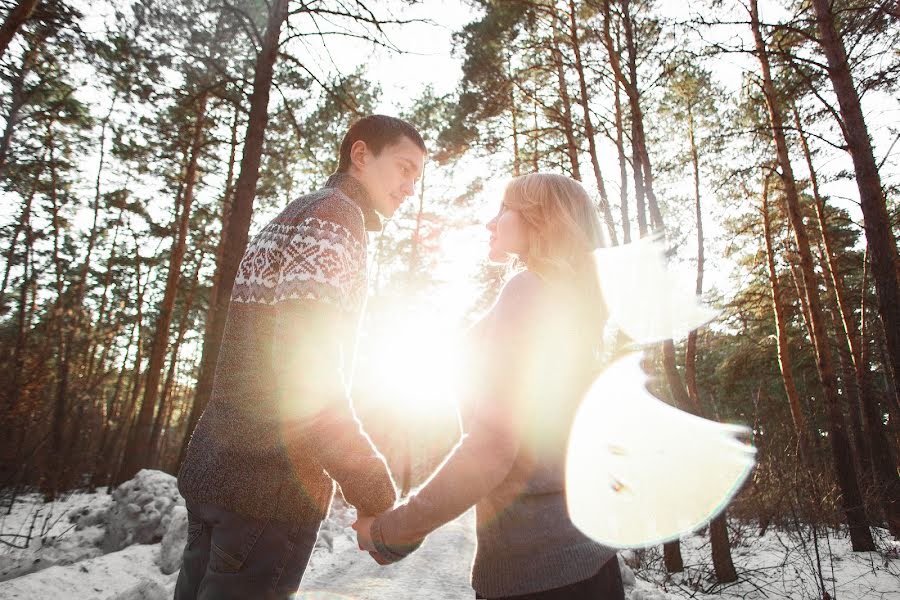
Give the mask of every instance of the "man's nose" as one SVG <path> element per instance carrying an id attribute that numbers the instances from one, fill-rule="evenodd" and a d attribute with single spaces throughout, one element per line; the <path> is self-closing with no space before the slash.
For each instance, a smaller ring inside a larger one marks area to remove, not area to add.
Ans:
<path id="1" fill-rule="evenodd" d="M 413 196 L 415 193 L 415 181 L 411 180 L 406 181 L 403 190 L 406 196 Z"/>

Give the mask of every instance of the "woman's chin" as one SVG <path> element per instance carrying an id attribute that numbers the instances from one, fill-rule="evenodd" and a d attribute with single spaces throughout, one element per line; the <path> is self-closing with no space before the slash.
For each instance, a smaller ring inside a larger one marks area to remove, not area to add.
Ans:
<path id="1" fill-rule="evenodd" d="M 508 254 L 497 249 L 491 248 L 488 253 L 488 260 L 493 263 L 506 263 L 509 258 Z"/>

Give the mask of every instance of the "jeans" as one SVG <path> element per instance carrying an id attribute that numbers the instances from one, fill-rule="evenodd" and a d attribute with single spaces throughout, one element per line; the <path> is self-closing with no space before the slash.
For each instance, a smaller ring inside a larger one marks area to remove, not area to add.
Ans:
<path id="1" fill-rule="evenodd" d="M 624 590 L 617 556 L 612 556 L 594 577 L 562 587 L 535 593 L 497 598 L 491 600 L 624 600 Z M 476 595 L 476 598 L 484 599 L 484 596 Z"/>
<path id="2" fill-rule="evenodd" d="M 183 556 L 184 560 L 176 584 L 174 600 L 280 599 L 286 599 L 296 592 L 316 542 L 320 523 L 302 525 L 269 520 L 260 520 L 228 511 L 212 505 L 188 503 L 188 537 Z"/>

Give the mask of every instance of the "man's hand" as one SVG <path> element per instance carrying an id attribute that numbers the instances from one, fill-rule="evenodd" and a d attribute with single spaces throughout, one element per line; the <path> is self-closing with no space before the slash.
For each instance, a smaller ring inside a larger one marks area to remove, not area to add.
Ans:
<path id="1" fill-rule="evenodd" d="M 352 527 L 357 533 L 357 539 L 360 550 L 378 554 L 371 536 L 371 527 L 375 517 L 362 515 L 358 517 L 357 521 L 353 523 Z"/>

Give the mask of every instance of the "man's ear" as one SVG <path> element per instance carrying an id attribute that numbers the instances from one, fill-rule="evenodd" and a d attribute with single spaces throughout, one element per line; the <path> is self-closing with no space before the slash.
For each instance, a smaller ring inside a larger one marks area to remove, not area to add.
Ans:
<path id="1" fill-rule="evenodd" d="M 368 148 L 366 142 L 362 140 L 356 140 L 352 145 L 350 151 L 350 158 L 353 165 L 360 169 L 364 168 L 368 159 Z"/>

